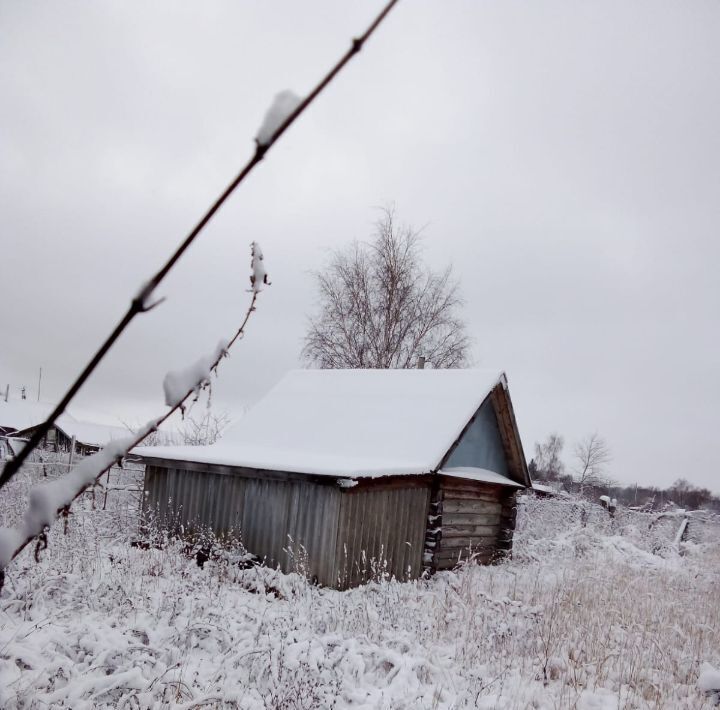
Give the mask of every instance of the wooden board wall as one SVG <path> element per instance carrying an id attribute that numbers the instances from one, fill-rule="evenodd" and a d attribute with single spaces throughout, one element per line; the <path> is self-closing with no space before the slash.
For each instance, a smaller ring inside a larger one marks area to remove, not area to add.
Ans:
<path id="1" fill-rule="evenodd" d="M 146 466 L 144 512 L 146 517 L 156 515 L 164 527 L 188 532 L 199 525 L 209 526 L 217 533 L 233 532 L 239 535 L 246 548 L 272 566 L 279 565 L 283 571 L 297 571 L 326 586 L 345 588 L 364 583 L 381 572 L 401 580 L 416 578 L 422 571 L 422 553 L 430 488 L 429 477 L 392 477 L 362 480 L 353 488 L 338 488 L 334 479 L 310 480 L 307 476 L 258 471 L 223 466 L 164 461 Z"/>
<path id="2" fill-rule="evenodd" d="M 377 481 L 375 485 L 343 491 L 338 525 L 337 554 L 338 583 L 340 588 L 353 587 L 375 577 L 380 573 L 404 581 L 418 577 L 422 570 L 422 555 L 430 490 L 428 485 L 393 484 L 386 485 Z"/>
<path id="3" fill-rule="evenodd" d="M 145 517 L 157 515 L 161 524 L 175 531 L 181 527 L 186 533 L 200 526 L 208 526 L 219 534 L 232 533 L 239 536 L 246 549 L 265 561 L 270 567 L 278 565 L 285 572 L 296 571 L 325 585 L 334 586 L 337 576 L 335 547 L 341 493 L 338 488 L 289 478 L 249 477 L 246 471 L 215 473 L 150 465 L 146 467 L 144 509 Z"/>

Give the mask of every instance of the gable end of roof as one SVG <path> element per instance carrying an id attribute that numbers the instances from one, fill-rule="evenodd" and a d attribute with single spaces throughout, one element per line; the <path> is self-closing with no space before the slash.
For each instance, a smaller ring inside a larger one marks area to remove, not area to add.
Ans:
<path id="1" fill-rule="evenodd" d="M 474 414 L 467 422 L 458 436 L 434 470 L 438 471 L 442 470 L 474 422 L 482 406 L 489 400 L 493 407 L 497 421 L 504 452 L 508 466 L 509 477 L 515 482 L 525 487 L 532 486 L 510 397 L 508 384 L 504 372 L 498 383 L 483 400 Z"/>

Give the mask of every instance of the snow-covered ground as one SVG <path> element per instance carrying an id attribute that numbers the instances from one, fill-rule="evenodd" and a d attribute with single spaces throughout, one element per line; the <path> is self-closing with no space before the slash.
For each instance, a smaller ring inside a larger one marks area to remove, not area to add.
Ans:
<path id="1" fill-rule="evenodd" d="M 127 544 L 137 531 L 136 492 L 112 490 L 103 511 L 104 495 L 88 496 L 69 521 L 66 535 L 57 525 L 38 564 L 29 549 L 10 568 L 0 600 L 0 707 L 6 708 L 323 708 L 484 708 L 520 709 L 711 708 L 718 703 L 714 688 L 720 685 L 720 528 L 710 520 L 690 526 L 692 542 L 673 544 L 678 518 L 663 518 L 649 527 L 652 517 L 620 511 L 614 523 L 603 509 L 569 500 L 527 499 L 521 507 L 514 560 L 493 566 L 462 565 L 457 571 L 409 584 L 383 580 L 344 593 L 309 586 L 300 575 L 283 575 L 265 568 L 238 569 L 221 562 L 207 562 L 202 570 L 177 544 L 142 551 Z M 0 496 L 0 524 L 14 523 L 17 500 L 27 485 L 19 480 L 10 495 Z M 132 488 L 130 471 L 112 482 Z"/>

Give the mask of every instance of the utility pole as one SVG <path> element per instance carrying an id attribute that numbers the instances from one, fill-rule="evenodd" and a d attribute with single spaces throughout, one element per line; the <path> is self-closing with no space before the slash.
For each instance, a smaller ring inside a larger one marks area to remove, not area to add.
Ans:
<path id="1" fill-rule="evenodd" d="M 40 399 L 41 382 L 42 378 L 42 367 L 40 367 L 39 370 L 38 388 L 37 395 L 37 400 L 39 403 Z"/>

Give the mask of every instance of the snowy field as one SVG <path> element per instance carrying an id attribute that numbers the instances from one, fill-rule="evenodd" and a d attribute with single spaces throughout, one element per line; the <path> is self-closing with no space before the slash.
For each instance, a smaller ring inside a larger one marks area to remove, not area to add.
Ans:
<path id="1" fill-rule="evenodd" d="M 86 497 L 69 520 L 66 535 L 58 524 L 37 564 L 30 549 L 11 566 L 0 600 L 0 706 L 4 708 L 285 708 L 471 708 L 600 710 L 622 708 L 699 709 L 717 707 L 720 670 L 720 527 L 713 520 L 690 525 L 690 541 L 674 545 L 678 518 L 662 518 L 650 528 L 651 516 L 620 511 L 614 523 L 599 506 L 585 511 L 579 502 L 529 499 L 521 506 L 514 560 L 494 566 L 465 565 L 427 580 L 401 584 L 381 579 L 362 588 L 342 593 L 309 586 L 300 575 L 283 575 L 265 568 L 240 569 L 220 562 L 207 562 L 202 570 L 177 544 L 142 551 L 127 544 L 137 533 L 137 493 L 130 489 Z M 13 523 L 28 480 L 17 480 L 0 501 L 0 525 Z M 133 489 L 133 472 L 116 475 L 112 485 Z"/>

